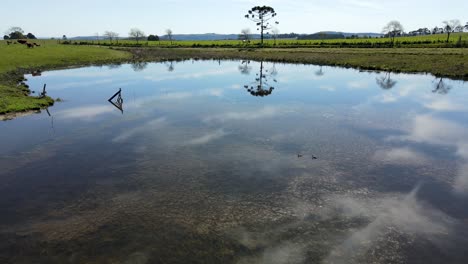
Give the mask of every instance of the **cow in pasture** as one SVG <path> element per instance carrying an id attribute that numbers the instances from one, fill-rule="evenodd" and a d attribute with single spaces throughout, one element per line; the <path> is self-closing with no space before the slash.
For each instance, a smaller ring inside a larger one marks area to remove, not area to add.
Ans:
<path id="1" fill-rule="evenodd" d="M 27 43 L 27 40 L 17 40 L 18 43 L 23 44 L 23 45 Z"/>
<path id="2" fill-rule="evenodd" d="M 6 41 L 7 45 L 9 45 L 13 43 L 10 41 Z"/>
<path id="3" fill-rule="evenodd" d="M 41 45 L 34 42 L 33 45 L 38 47 L 42 46 Z"/>
<path id="4" fill-rule="evenodd" d="M 26 43 L 27 47 L 30 48 L 34 48 L 34 45 L 31 43 Z"/>

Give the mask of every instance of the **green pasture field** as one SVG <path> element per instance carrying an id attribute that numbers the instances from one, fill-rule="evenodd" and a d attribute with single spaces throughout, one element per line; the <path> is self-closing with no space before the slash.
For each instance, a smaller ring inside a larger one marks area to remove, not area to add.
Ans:
<path id="1" fill-rule="evenodd" d="M 99 41 L 95 40 L 94 41 L 76 40 L 68 41 L 72 44 L 99 45 L 128 46 L 138 45 L 143 46 L 180 47 L 229 47 L 252 46 L 259 45 L 260 40 L 251 40 L 250 45 L 238 40 L 191 41 L 170 41 L 166 40 L 158 41 L 150 41 L 142 40 L 138 41 L 132 40 L 114 40 L 112 41 L 103 39 Z M 384 47 L 388 46 L 390 42 L 390 38 L 370 38 L 368 39 L 361 38 L 357 39 L 340 39 L 316 40 L 277 39 L 276 42 L 276 47 L 283 47 L 287 48 L 294 47 L 352 47 L 356 46 L 371 47 Z M 395 47 L 446 47 L 447 34 L 437 34 L 435 35 L 399 37 L 395 38 Z M 459 40 L 461 45 L 468 47 L 468 33 L 452 33 L 448 45 L 451 47 L 457 44 Z M 270 47 L 275 46 L 275 41 L 272 39 L 264 39 L 264 46 Z"/>
<path id="2" fill-rule="evenodd" d="M 33 40 L 40 45 L 40 47 L 28 48 L 24 45 L 18 44 L 7 45 L 6 41 L 0 41 L 0 114 L 28 110 L 38 109 L 53 104 L 53 100 L 49 97 L 39 98 L 35 96 L 30 96 L 30 92 L 27 86 L 23 82 L 23 74 L 38 70 L 48 69 L 95 63 L 102 63 L 117 60 L 129 59 L 131 54 L 121 51 L 113 50 L 106 47 L 88 46 L 70 46 L 57 44 L 57 41 L 47 40 Z"/>

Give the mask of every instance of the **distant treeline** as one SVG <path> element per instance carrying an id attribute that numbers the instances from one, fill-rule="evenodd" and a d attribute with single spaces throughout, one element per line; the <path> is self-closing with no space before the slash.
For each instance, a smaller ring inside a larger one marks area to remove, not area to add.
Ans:
<path id="1" fill-rule="evenodd" d="M 454 33 L 454 37 L 447 43 L 444 35 L 415 36 L 413 37 L 400 37 L 393 43 L 389 38 L 356 38 L 348 37 L 344 38 L 341 34 L 334 34 L 338 39 L 309 39 L 301 40 L 292 38 L 286 39 L 278 39 L 275 41 L 271 39 L 265 40 L 263 47 L 288 48 L 387 48 L 391 47 L 400 48 L 452 48 L 456 47 L 463 48 L 468 48 L 468 33 Z M 182 47 L 205 48 L 255 48 L 260 47 L 260 43 L 257 39 L 247 42 L 237 40 L 192 41 L 168 41 L 164 40 L 156 41 L 147 41 L 121 40 L 112 42 L 108 40 L 92 41 L 73 41 L 69 40 L 63 41 L 58 40 L 61 44 L 72 45 L 96 45 L 114 47 L 158 47 L 173 48 Z M 324 37 L 322 36 L 312 36 L 315 37 Z"/>
<path id="2" fill-rule="evenodd" d="M 296 39 L 303 40 L 317 40 L 334 39 L 345 39 L 345 35 L 344 34 L 336 33 L 314 33 L 316 34 L 305 35 L 301 35 Z"/>

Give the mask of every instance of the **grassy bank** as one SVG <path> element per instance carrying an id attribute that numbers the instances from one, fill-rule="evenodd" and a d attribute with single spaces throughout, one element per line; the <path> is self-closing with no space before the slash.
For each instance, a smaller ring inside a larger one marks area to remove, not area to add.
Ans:
<path id="1" fill-rule="evenodd" d="M 0 114 L 29 110 L 39 109 L 53 104 L 53 99 L 49 97 L 39 98 L 35 96 L 31 96 L 29 89 L 24 83 L 23 75 L 34 71 L 74 66 L 125 60 L 130 58 L 131 54 L 121 51 L 112 50 L 107 48 L 99 47 L 82 46 L 76 47 L 56 44 L 54 41 L 35 41 L 42 46 L 30 49 L 23 45 L 17 44 L 7 45 L 5 41 L 0 41 L 0 55 L 2 59 L 0 61 Z"/>
<path id="2" fill-rule="evenodd" d="M 136 59 L 153 61 L 164 60 L 180 60 L 192 58 L 199 59 L 233 59 L 256 60 L 265 60 L 281 62 L 312 64 L 350 67 L 369 70 L 377 70 L 399 72 L 422 73 L 429 73 L 438 76 L 449 77 L 455 79 L 468 79 L 468 49 L 435 49 L 437 48 L 397 49 L 392 48 L 386 49 L 350 49 L 323 48 L 319 49 L 240 49 L 223 49 L 177 48 L 173 49 L 163 48 L 143 48 L 137 49 L 133 48 L 127 50 L 133 53 Z"/>

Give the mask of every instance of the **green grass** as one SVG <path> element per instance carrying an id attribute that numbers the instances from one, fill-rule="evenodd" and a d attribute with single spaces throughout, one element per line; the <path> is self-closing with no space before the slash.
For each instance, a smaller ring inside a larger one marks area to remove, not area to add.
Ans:
<path id="1" fill-rule="evenodd" d="M 359 39 L 343 39 L 321 40 L 306 40 L 284 39 L 280 39 L 276 41 L 276 48 L 307 47 L 369 47 L 367 48 L 376 47 L 384 48 L 390 45 L 390 38 L 379 38 L 365 39 L 361 38 Z M 468 46 L 468 33 L 452 33 L 448 44 L 446 43 L 447 35 L 443 34 L 405 37 L 397 37 L 395 40 L 395 47 L 451 47 L 457 44 L 460 37 L 463 45 Z M 235 40 L 198 41 L 169 41 L 148 41 L 144 40 L 138 42 L 138 45 L 144 46 L 175 47 L 237 47 L 244 46 L 243 41 Z M 122 40 L 110 42 L 109 40 L 101 40 L 99 41 L 71 41 L 72 44 L 92 44 L 124 46 L 127 45 L 137 45 L 136 40 Z M 275 42 L 271 39 L 266 39 L 264 45 L 268 47 L 273 47 Z M 250 46 L 254 46 L 259 44 L 260 40 L 252 40 Z"/>
<path id="2" fill-rule="evenodd" d="M 155 61 L 164 60 L 180 60 L 192 58 L 199 59 L 229 59 L 264 60 L 282 62 L 326 65 L 348 67 L 370 70 L 379 70 L 399 72 L 429 73 L 439 76 L 443 76 L 458 79 L 468 79 L 468 49 L 454 48 L 408 48 L 396 49 L 392 48 L 382 49 L 354 48 L 341 49 L 335 48 L 323 48 L 317 49 L 305 48 L 283 49 L 245 49 L 221 48 L 179 48 L 175 49 L 159 48 L 140 48 L 142 49 L 129 48 L 129 51 L 134 52 L 134 56 L 138 59 Z"/>
<path id="3" fill-rule="evenodd" d="M 76 46 L 60 45 L 55 41 L 49 41 L 40 40 L 35 42 L 41 44 L 41 47 L 29 48 L 23 45 L 18 44 L 12 45 L 6 45 L 6 41 L 0 41 L 0 52 L 2 59 L 0 62 L 0 74 L 21 68 L 34 69 L 43 67 L 45 68 L 67 66 L 118 60 L 129 58 L 129 54 L 123 52 L 110 49 L 106 47 L 86 46 Z"/>
<path id="4" fill-rule="evenodd" d="M 114 61 L 119 61 L 130 58 L 131 54 L 121 51 L 113 50 L 105 47 L 87 46 L 76 46 L 58 45 L 56 41 L 37 40 L 36 42 L 42 46 L 30 49 L 23 45 L 17 44 L 7 45 L 5 41 L 0 41 L 0 80 L 0 114 L 11 112 L 40 109 L 54 103 L 50 97 L 40 98 L 30 96 L 28 87 L 23 82 L 22 75 L 34 70 L 49 69 L 90 64 L 91 63 L 102 63 Z"/>

